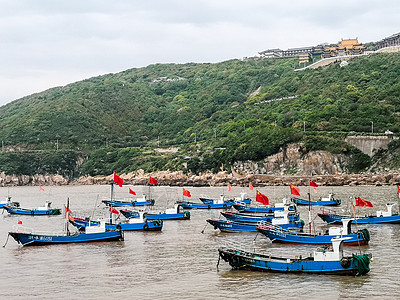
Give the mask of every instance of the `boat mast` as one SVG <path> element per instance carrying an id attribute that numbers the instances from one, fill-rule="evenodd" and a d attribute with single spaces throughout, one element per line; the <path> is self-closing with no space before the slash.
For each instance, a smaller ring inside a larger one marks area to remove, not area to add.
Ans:
<path id="1" fill-rule="evenodd" d="M 111 186 L 111 194 L 110 198 L 112 198 L 109 200 L 113 201 L 114 191 L 114 184 L 112 181 Z"/>

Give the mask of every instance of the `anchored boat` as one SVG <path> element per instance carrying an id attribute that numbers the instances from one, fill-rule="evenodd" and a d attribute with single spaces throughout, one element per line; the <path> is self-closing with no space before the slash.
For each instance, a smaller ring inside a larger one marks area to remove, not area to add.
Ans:
<path id="1" fill-rule="evenodd" d="M 45 205 L 43 207 L 39 207 L 36 209 L 34 209 L 22 208 L 10 205 L 7 205 L 3 207 L 7 212 L 11 214 L 26 215 L 30 215 L 34 216 L 39 215 L 57 215 L 61 214 L 61 210 L 57 208 L 51 208 L 51 203 L 50 201 L 46 201 Z"/>
<path id="2" fill-rule="evenodd" d="M 345 245 L 355 245 L 355 246 L 368 244 L 370 239 L 370 235 L 368 229 L 363 229 L 356 232 L 352 234 L 351 227 L 351 223 L 352 219 L 343 219 L 343 226 L 339 227 L 331 227 L 323 234 L 312 234 L 299 232 L 289 231 L 277 226 L 267 225 L 261 225 L 257 227 L 257 230 L 269 238 L 272 242 L 276 242 L 296 244 L 306 244 L 329 245 L 331 244 L 331 239 L 337 236 L 344 237 L 348 237 L 351 239 L 345 239 L 344 242 Z"/>
<path id="3" fill-rule="evenodd" d="M 117 230 L 130 231 L 161 231 L 163 226 L 163 220 L 147 220 L 145 217 L 144 212 L 139 212 L 139 218 L 130 218 L 125 221 L 119 222 L 114 222 L 110 216 L 110 221 L 105 222 L 106 229 L 114 230 L 119 229 Z M 96 220 L 98 221 L 88 219 L 78 218 L 75 217 L 75 219 L 73 222 L 76 227 L 80 228 L 84 228 L 95 225 L 99 224 L 103 220 Z"/>
<path id="4" fill-rule="evenodd" d="M 237 210 L 242 213 L 273 213 L 276 211 L 280 211 L 284 210 L 295 211 L 297 210 L 296 204 L 292 203 L 291 203 L 290 199 L 288 199 L 284 198 L 281 203 L 276 203 L 274 207 L 254 207 L 248 206 L 238 203 L 239 204 L 234 204 L 233 207 Z"/>
<path id="5" fill-rule="evenodd" d="M 282 211 L 280 215 L 276 215 L 271 221 L 271 223 L 266 223 L 265 221 L 261 221 L 257 223 L 252 222 L 238 221 L 234 221 L 214 218 L 210 218 L 206 220 L 210 225 L 214 226 L 214 229 L 219 229 L 224 232 L 257 232 L 257 226 L 262 225 L 266 225 L 270 224 L 282 227 L 288 229 L 303 229 L 304 223 L 302 220 L 290 221 L 288 215 L 289 211 Z"/>
<path id="6" fill-rule="evenodd" d="M 376 215 L 372 215 L 363 217 L 356 217 L 356 219 L 352 221 L 352 223 L 363 224 L 373 224 L 396 223 L 400 223 L 400 214 L 393 214 L 392 210 L 395 203 L 387 204 L 387 211 L 376 211 Z M 329 211 L 323 211 L 317 215 L 324 221 L 330 224 L 338 224 L 342 223 L 342 219 L 351 218 L 350 216 L 339 215 L 333 212 Z"/>
<path id="7" fill-rule="evenodd" d="M 149 212 L 143 214 L 147 220 L 189 220 L 190 218 L 190 213 L 189 211 L 185 211 L 181 212 L 182 205 L 175 204 L 173 208 L 166 209 L 164 212 L 157 213 L 153 213 Z M 140 217 L 140 215 L 138 211 L 134 211 L 125 209 L 121 209 L 120 212 L 127 218 L 136 218 Z"/>
<path id="8" fill-rule="evenodd" d="M 317 201 L 311 201 L 295 197 L 292 197 L 291 200 L 298 205 L 309 205 L 328 206 L 337 206 L 341 204 L 341 200 L 337 199 L 334 198 L 334 194 L 329 192 L 328 197 L 322 197 Z"/>
<path id="9" fill-rule="evenodd" d="M 247 251 L 235 248 L 222 247 L 218 249 L 219 257 L 230 264 L 233 269 L 246 269 L 259 271 L 297 273 L 336 274 L 357 276 L 367 274 L 370 270 L 369 266 L 372 256 L 369 254 L 365 254 L 346 256 L 343 255 L 343 241 L 348 238 L 331 238 L 332 247 L 320 247 L 314 252 L 312 256 L 304 258 L 300 256 L 293 258 L 276 257 L 269 255 Z"/>

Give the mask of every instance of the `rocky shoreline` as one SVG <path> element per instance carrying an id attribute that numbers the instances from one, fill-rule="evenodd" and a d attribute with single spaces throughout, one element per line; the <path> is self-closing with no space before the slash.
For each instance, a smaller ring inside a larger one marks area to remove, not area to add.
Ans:
<path id="1" fill-rule="evenodd" d="M 150 175 L 158 180 L 158 185 L 165 186 L 224 186 L 229 184 L 233 186 L 248 186 L 251 182 L 254 187 L 273 186 L 287 186 L 291 184 L 302 186 L 307 186 L 310 179 L 322 186 L 345 186 L 368 185 L 378 186 L 387 185 L 395 185 L 400 184 L 400 173 L 380 174 L 350 174 L 328 175 L 302 176 L 276 175 L 264 175 L 250 174 L 242 175 L 235 172 L 230 173 L 226 172 L 220 172 L 216 174 L 208 173 L 198 175 L 186 174 L 180 171 L 173 172 L 167 171 L 163 171 L 150 174 L 147 174 L 140 170 L 136 172 L 125 174 L 119 174 L 125 184 L 134 185 L 147 185 Z M 12 176 L 0 173 L 0 186 L 38 186 L 61 185 L 93 185 L 110 184 L 113 179 L 113 175 L 105 176 L 84 176 L 71 181 L 59 175 Z"/>

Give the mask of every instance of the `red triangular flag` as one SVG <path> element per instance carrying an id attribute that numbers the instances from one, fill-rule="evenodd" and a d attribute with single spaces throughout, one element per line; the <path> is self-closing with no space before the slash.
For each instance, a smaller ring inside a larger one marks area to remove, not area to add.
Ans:
<path id="1" fill-rule="evenodd" d="M 135 195 L 137 194 L 130 188 L 129 189 L 129 193 Z"/>
<path id="2" fill-rule="evenodd" d="M 313 187 L 318 187 L 317 183 L 311 180 L 310 181 L 309 185 Z"/>
<path id="3" fill-rule="evenodd" d="M 251 182 L 249 185 L 249 189 L 252 190 L 253 190 L 253 186 Z"/>
<path id="4" fill-rule="evenodd" d="M 267 196 L 261 193 L 257 190 L 256 197 L 256 201 L 266 205 L 269 205 L 269 200 Z"/>
<path id="5" fill-rule="evenodd" d="M 292 196 L 293 195 L 301 196 L 300 195 L 300 189 L 297 187 L 291 184 L 290 187 Z"/>
<path id="6" fill-rule="evenodd" d="M 119 211 L 114 208 L 110 206 L 109 211 L 115 214 L 119 214 Z"/>
<path id="7" fill-rule="evenodd" d="M 41 186 L 40 185 L 40 190 L 43 191 L 45 191 L 45 189 Z"/>
<path id="8" fill-rule="evenodd" d="M 119 187 L 122 187 L 123 183 L 124 182 L 122 178 L 118 176 L 118 175 L 115 171 L 114 174 L 113 182 L 118 184 Z"/>
<path id="9" fill-rule="evenodd" d="M 231 185 L 229 183 L 228 187 L 228 191 L 231 191 Z"/>
<path id="10" fill-rule="evenodd" d="M 150 184 L 152 185 L 156 185 L 158 181 L 158 180 L 150 176 L 149 181 Z"/>
<path id="11" fill-rule="evenodd" d="M 183 188 L 183 196 L 190 197 L 191 197 L 190 191 L 187 190 Z"/>
<path id="12" fill-rule="evenodd" d="M 18 222 L 18 225 L 22 225 L 22 221 L 20 219 Z"/>

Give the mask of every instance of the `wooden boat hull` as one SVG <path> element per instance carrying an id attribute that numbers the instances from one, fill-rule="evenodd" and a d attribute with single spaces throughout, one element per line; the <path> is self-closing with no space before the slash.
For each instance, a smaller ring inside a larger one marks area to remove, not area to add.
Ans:
<path id="1" fill-rule="evenodd" d="M 142 201 L 118 201 L 104 200 L 102 201 L 105 205 L 115 207 L 132 206 L 132 207 L 139 206 L 150 206 L 154 205 L 154 200 Z"/>
<path id="2" fill-rule="evenodd" d="M 276 242 L 294 244 L 304 244 L 327 245 L 331 245 L 331 240 L 337 235 L 316 235 L 304 233 L 300 233 L 274 229 L 268 226 L 258 226 L 257 229 L 258 231 L 268 237 L 272 242 Z M 343 237 L 349 237 L 352 239 L 344 240 L 344 245 L 351 246 L 366 245 L 369 241 L 369 234 L 366 229 L 365 229 L 353 234 L 343 235 Z"/>
<path id="3" fill-rule="evenodd" d="M 259 216 L 251 215 L 240 213 L 233 213 L 229 211 L 227 212 L 221 212 L 222 215 L 227 219 L 231 221 L 246 222 L 254 223 L 263 222 L 261 221 L 271 223 L 274 218 L 274 215 L 269 215 Z M 295 214 L 297 215 L 288 215 L 289 221 L 296 221 L 300 220 L 300 218 L 299 214 Z"/>
<path id="4" fill-rule="evenodd" d="M 38 210 L 40 209 L 29 209 L 21 208 L 10 206 L 5 206 L 4 209 L 6 209 L 10 214 L 23 215 L 39 216 L 48 215 L 59 215 L 61 214 L 61 210 L 56 208 L 57 209 Z"/>
<path id="5" fill-rule="evenodd" d="M 225 232 L 257 232 L 257 223 L 253 223 L 237 222 L 220 219 L 212 218 L 205 220 L 215 228 L 213 229 L 220 229 L 220 231 Z M 295 222 L 290 222 L 289 224 L 285 224 L 279 225 L 283 228 L 288 229 L 299 229 L 303 227 L 303 223 L 301 221 L 297 221 Z"/>
<path id="6" fill-rule="evenodd" d="M 341 261 L 315 261 L 311 257 L 303 259 L 292 259 L 272 257 L 267 255 L 244 251 L 244 250 L 222 247 L 218 249 L 220 258 L 229 263 L 233 269 L 245 269 L 261 271 L 291 273 L 306 273 L 323 274 L 358 275 L 363 275 L 369 272 L 369 267 L 370 259 L 368 255 L 354 255 L 350 257 L 345 257 L 346 261 L 346 265 Z"/>
<path id="7" fill-rule="evenodd" d="M 321 201 L 312 201 L 310 202 L 307 200 L 299 198 L 294 198 L 293 196 L 292 201 L 298 205 L 306 206 L 310 205 L 315 206 L 337 206 L 341 204 L 341 200 L 337 200 Z"/>
<path id="8" fill-rule="evenodd" d="M 352 220 L 352 224 L 358 223 L 356 224 L 382 224 L 389 223 L 393 224 L 400 223 L 400 213 L 399 215 L 385 216 L 380 217 L 374 216 L 370 216 L 361 218 L 357 218 L 357 220 Z M 324 221 L 330 224 L 338 224 L 342 223 L 342 219 L 345 218 L 350 218 L 352 217 L 339 215 L 328 213 L 318 213 L 318 216 Z"/>
<path id="9" fill-rule="evenodd" d="M 106 227 L 107 230 L 111 230 L 134 231 L 161 231 L 163 226 L 163 221 L 159 220 L 152 220 L 152 221 L 133 223 L 126 223 L 114 224 L 106 223 L 105 227 Z M 88 227 L 89 225 L 89 221 L 83 220 L 79 220 L 75 219 L 74 224 L 77 228 L 81 228 Z M 94 226 L 98 225 L 98 222 L 92 220 L 90 226 Z"/>
<path id="10" fill-rule="evenodd" d="M 110 231 L 95 233 L 80 233 L 73 235 L 45 235 L 39 234 L 25 233 L 9 232 L 9 236 L 10 235 L 20 244 L 24 246 L 48 245 L 53 244 L 60 244 L 79 243 L 90 242 L 113 241 L 120 241 L 124 240 L 123 234 L 119 229 L 114 231 Z"/>

